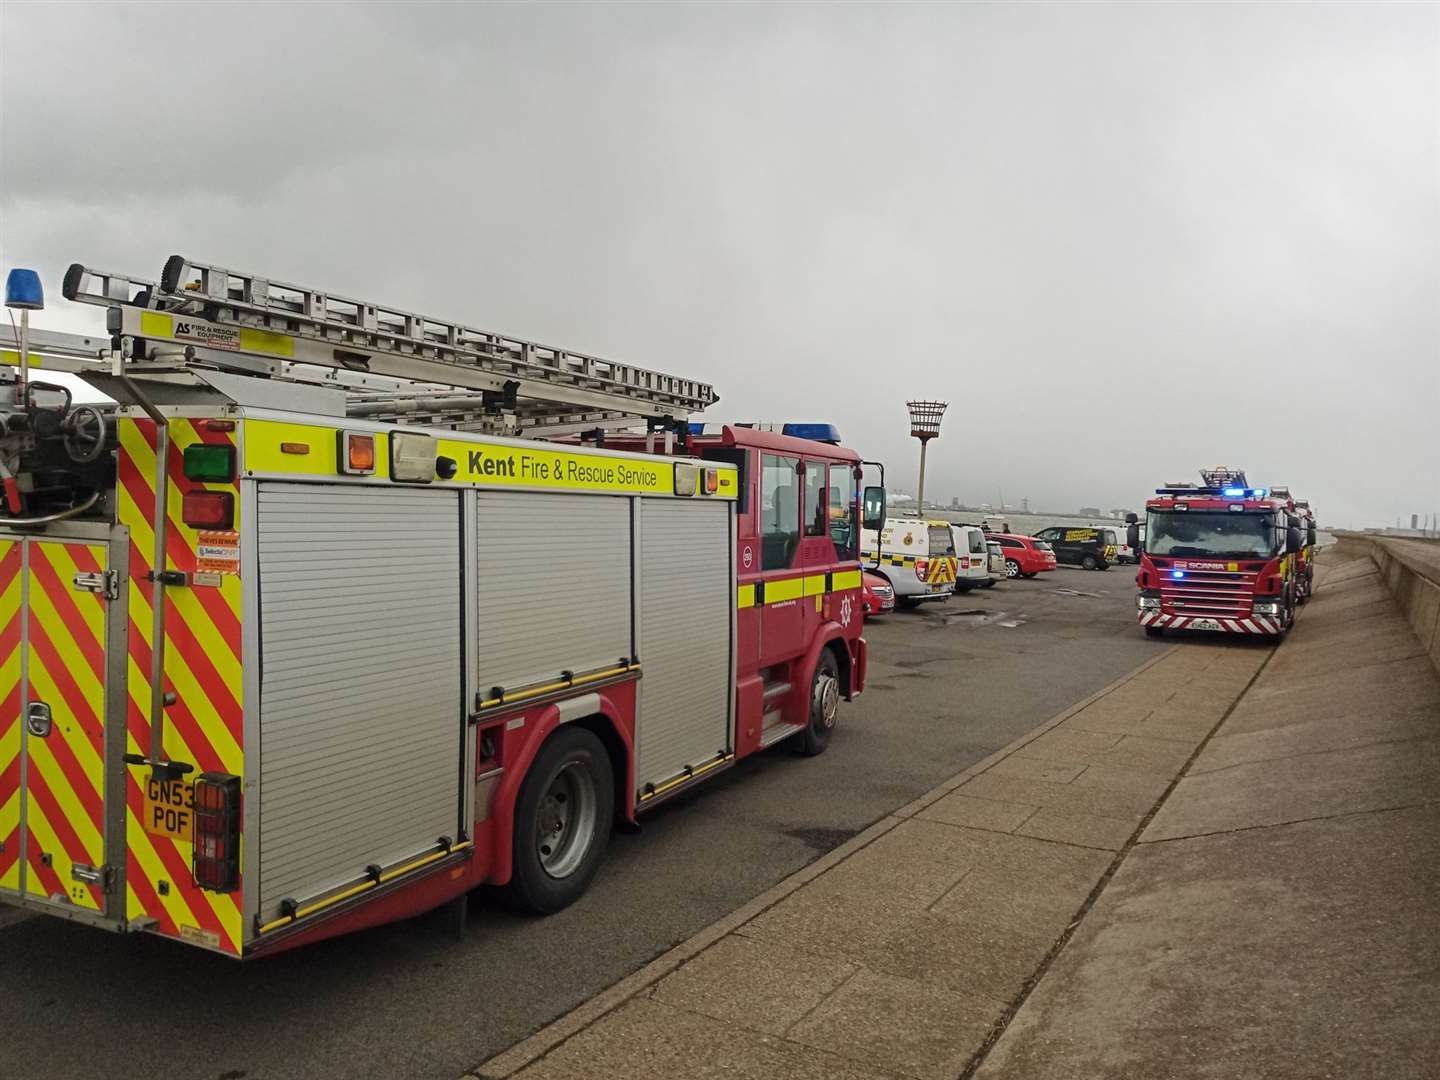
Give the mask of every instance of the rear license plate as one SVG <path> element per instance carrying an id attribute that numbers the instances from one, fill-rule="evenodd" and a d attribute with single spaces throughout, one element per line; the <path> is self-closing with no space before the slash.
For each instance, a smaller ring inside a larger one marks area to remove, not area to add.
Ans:
<path id="1" fill-rule="evenodd" d="M 1196 618 L 1191 621 L 1190 628 L 1198 630 L 1221 631 L 1224 629 L 1218 621 L 1212 619 Z"/>
<path id="2" fill-rule="evenodd" d="M 146 831 L 152 834 L 186 842 L 192 842 L 193 783 L 182 780 L 161 780 L 150 778 L 145 780 L 144 815 L 143 825 Z"/>

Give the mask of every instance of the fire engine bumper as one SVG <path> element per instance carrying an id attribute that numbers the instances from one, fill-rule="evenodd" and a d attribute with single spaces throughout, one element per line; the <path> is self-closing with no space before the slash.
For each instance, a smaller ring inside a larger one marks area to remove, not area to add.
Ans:
<path id="1" fill-rule="evenodd" d="M 1258 615 L 1254 614 L 1234 617 L 1207 617 L 1169 614 L 1155 609 L 1139 609 L 1138 620 L 1142 626 L 1160 629 L 1183 630 L 1258 635 L 1277 635 L 1283 629 L 1280 616 Z"/>

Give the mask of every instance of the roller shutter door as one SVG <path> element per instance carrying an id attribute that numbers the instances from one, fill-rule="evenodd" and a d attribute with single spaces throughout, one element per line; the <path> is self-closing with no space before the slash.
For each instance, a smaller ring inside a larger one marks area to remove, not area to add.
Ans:
<path id="1" fill-rule="evenodd" d="M 733 694 L 731 627 L 735 602 L 735 585 L 731 565 L 730 504 L 641 499 L 641 512 L 641 699 L 637 778 L 640 788 L 677 776 L 683 769 L 709 761 L 731 748 L 731 701 Z"/>
<path id="2" fill-rule="evenodd" d="M 274 917 L 283 898 L 302 900 L 362 877 L 368 864 L 390 865 L 434 848 L 440 836 L 456 837 L 460 813 L 460 761 L 464 728 L 460 660 L 460 505 L 458 492 L 271 483 L 259 485 L 257 512 L 262 659 L 259 880 L 261 918 Z"/>
<path id="3" fill-rule="evenodd" d="M 496 686 L 511 689 L 552 681 L 567 670 L 577 674 L 615 666 L 620 659 L 632 657 L 631 514 L 629 497 L 520 493 L 480 492 L 477 501 L 477 689 L 483 693 Z"/>

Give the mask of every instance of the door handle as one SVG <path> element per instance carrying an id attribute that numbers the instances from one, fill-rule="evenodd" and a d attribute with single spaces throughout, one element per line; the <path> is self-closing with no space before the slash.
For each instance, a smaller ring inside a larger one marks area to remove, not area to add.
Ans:
<path id="1" fill-rule="evenodd" d="M 37 701 L 28 704 L 26 714 L 26 726 L 30 734 L 39 737 L 46 737 L 50 734 L 53 725 L 51 708 L 47 703 Z"/>

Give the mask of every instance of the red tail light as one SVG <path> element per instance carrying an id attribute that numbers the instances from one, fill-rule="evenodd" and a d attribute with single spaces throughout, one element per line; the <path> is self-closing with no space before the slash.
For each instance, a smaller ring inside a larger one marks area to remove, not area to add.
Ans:
<path id="1" fill-rule="evenodd" d="M 200 774 L 194 785 L 194 819 L 192 875 L 197 886 L 207 891 L 232 892 L 239 886 L 239 865 L 241 792 L 239 777 L 230 774 L 208 773 Z"/>
<path id="2" fill-rule="evenodd" d="M 182 495 L 182 519 L 188 527 L 227 530 L 231 528 L 234 518 L 234 504 L 233 493 L 195 490 Z"/>

